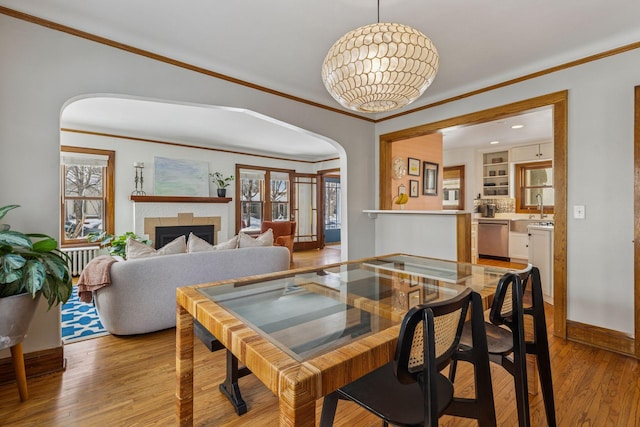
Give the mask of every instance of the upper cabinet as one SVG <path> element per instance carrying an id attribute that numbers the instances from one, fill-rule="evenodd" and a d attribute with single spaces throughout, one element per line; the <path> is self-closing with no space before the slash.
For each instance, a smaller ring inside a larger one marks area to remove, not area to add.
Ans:
<path id="1" fill-rule="evenodd" d="M 544 160 L 549 160 L 553 159 L 553 142 L 536 144 L 515 147 L 511 149 L 511 161 L 515 163 L 522 162 Z"/>
<path id="2" fill-rule="evenodd" d="M 483 197 L 493 197 L 500 196 L 505 197 L 509 195 L 509 150 L 503 150 L 501 151 L 482 153 L 482 158 L 483 164 L 482 168 L 483 182 Z"/>

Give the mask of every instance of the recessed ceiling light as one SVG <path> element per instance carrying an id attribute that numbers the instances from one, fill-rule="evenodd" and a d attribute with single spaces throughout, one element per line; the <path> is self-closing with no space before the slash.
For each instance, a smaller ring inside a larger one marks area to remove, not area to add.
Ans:
<path id="1" fill-rule="evenodd" d="M 495 140 L 490 142 L 489 143 L 489 144 L 494 145 L 499 143 L 499 141 Z"/>
<path id="2" fill-rule="evenodd" d="M 512 125 L 511 128 L 514 129 L 520 129 L 524 127 L 524 125 L 520 124 L 515 124 L 517 125 Z"/>

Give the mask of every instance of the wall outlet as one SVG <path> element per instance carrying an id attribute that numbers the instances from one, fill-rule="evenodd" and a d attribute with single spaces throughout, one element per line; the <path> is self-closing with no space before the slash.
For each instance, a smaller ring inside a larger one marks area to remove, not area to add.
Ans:
<path id="1" fill-rule="evenodd" d="M 575 205 L 574 208 L 574 213 L 573 215 L 574 219 L 585 219 L 585 206 L 583 205 Z"/>

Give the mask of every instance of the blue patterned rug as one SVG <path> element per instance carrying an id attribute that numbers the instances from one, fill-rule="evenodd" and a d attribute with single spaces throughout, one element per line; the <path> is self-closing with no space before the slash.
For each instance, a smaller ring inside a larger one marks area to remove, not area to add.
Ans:
<path id="1" fill-rule="evenodd" d="M 104 328 L 100 321 L 96 310 L 93 303 L 85 303 L 79 300 L 76 286 L 74 286 L 72 295 L 68 301 L 62 307 L 62 340 L 66 343 L 107 335 L 109 334 Z"/>

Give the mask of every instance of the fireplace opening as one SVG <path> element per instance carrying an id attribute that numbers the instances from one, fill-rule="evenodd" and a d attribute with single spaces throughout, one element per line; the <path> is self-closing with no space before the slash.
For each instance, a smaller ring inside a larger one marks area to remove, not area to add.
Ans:
<path id="1" fill-rule="evenodd" d="M 155 229 L 155 236 L 154 245 L 157 250 L 183 234 L 187 239 L 190 233 L 191 233 L 205 240 L 210 244 L 214 244 L 214 225 L 183 225 L 181 226 L 157 226 Z"/>

